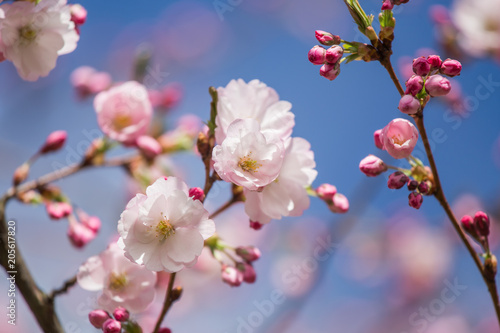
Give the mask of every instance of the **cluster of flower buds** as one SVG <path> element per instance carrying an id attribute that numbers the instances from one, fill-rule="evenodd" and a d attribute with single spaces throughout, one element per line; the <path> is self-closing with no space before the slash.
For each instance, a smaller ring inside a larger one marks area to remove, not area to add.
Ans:
<path id="1" fill-rule="evenodd" d="M 319 186 L 315 191 L 316 195 L 325 202 L 333 213 L 346 213 L 349 209 L 349 202 L 346 196 L 342 194 L 337 192 L 337 188 L 333 185 L 325 183 Z"/>
<path id="2" fill-rule="evenodd" d="M 82 248 L 96 237 L 99 231 L 101 226 L 101 222 L 99 218 L 95 216 L 90 216 L 82 210 L 78 209 L 76 218 L 72 213 L 68 217 L 68 222 L 69 222 L 67 234 L 71 244 L 77 248 Z"/>
<path id="3" fill-rule="evenodd" d="M 388 188 L 393 189 L 399 189 L 406 185 L 408 190 L 412 192 L 408 196 L 410 206 L 416 209 L 419 209 L 423 202 L 423 195 L 431 195 L 433 188 L 432 183 L 429 179 L 425 179 L 420 181 L 416 179 L 412 179 L 401 171 L 396 171 L 389 176 L 387 184 Z"/>
<path id="4" fill-rule="evenodd" d="M 466 215 L 461 218 L 461 223 L 463 230 L 467 232 L 472 238 L 480 244 L 487 249 L 488 237 L 490 233 L 490 220 L 488 215 L 482 211 L 478 211 L 473 217 Z"/>
<path id="5" fill-rule="evenodd" d="M 317 30 L 315 33 L 318 41 L 324 45 L 331 46 L 328 50 L 318 45 L 315 46 L 309 51 L 308 56 L 309 61 L 315 65 L 323 65 L 320 69 L 320 75 L 330 80 L 334 80 L 340 73 L 340 61 L 344 53 L 344 49 L 339 45 L 340 41 L 340 37 L 324 31 Z"/>
<path id="6" fill-rule="evenodd" d="M 381 10 L 392 10 L 396 4 L 397 5 L 403 4 L 409 2 L 409 0 L 383 0 L 383 4 L 382 5 Z"/>
<path id="7" fill-rule="evenodd" d="M 260 250 L 253 246 L 246 246 L 244 247 L 237 247 L 234 251 L 237 256 L 239 256 L 242 261 L 235 261 L 235 265 L 233 266 L 225 264 L 222 264 L 221 269 L 221 276 L 223 281 L 231 286 L 240 286 L 243 282 L 250 283 L 254 283 L 256 280 L 256 273 L 253 267 L 252 263 L 260 258 L 261 254 Z"/>
<path id="8" fill-rule="evenodd" d="M 430 97 L 446 96 L 451 90 L 451 82 L 444 76 L 453 77 L 461 74 L 462 64 L 458 60 L 448 59 L 442 61 L 438 55 L 431 55 L 427 57 L 420 57 L 413 60 L 413 69 L 414 75 L 406 81 L 406 89 L 405 94 L 401 99 L 399 103 L 399 108 L 401 112 L 411 115 L 415 114 L 426 104 Z"/>
<path id="9" fill-rule="evenodd" d="M 122 307 L 116 307 L 111 316 L 107 311 L 100 309 L 94 310 L 90 312 L 88 316 L 90 322 L 95 328 L 100 329 L 105 333 L 121 333 L 123 328 L 127 332 L 138 332 L 142 331 L 138 324 L 130 319 L 130 314 L 128 310 Z M 163 333 L 170 332 L 170 330 L 166 331 L 159 330 Z"/>

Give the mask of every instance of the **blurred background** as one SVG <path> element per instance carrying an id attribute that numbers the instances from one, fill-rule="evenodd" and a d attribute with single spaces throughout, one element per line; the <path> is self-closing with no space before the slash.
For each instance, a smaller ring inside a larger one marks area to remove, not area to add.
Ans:
<path id="1" fill-rule="evenodd" d="M 427 196 L 419 212 L 408 206 L 407 190 L 393 191 L 386 188 L 386 177 L 368 178 L 358 170 L 359 161 L 369 154 L 375 154 L 391 165 L 405 166 L 373 146 L 373 132 L 402 114 L 397 109 L 399 96 L 385 70 L 377 63 L 354 62 L 341 67 L 341 74 L 333 83 L 319 76 L 319 67 L 308 62 L 307 51 L 317 43 L 313 33 L 317 28 L 340 35 L 344 40 L 363 40 L 341 0 L 119 1 L 81 1 L 89 13 L 76 52 L 60 57 L 55 71 L 34 83 L 21 81 L 11 63 L 0 64 L 0 187 L 5 190 L 10 186 L 13 170 L 37 150 L 49 132 L 64 128 L 70 135 L 65 149 L 41 160 L 31 169 L 32 178 L 77 161 L 98 130 L 92 99 L 80 100 L 69 81 L 71 72 L 84 64 L 110 73 L 114 81 L 131 80 L 137 50 L 149 50 L 152 55 L 151 69 L 159 75 L 147 88 L 159 89 L 176 81 L 182 88 L 183 98 L 169 113 L 167 126 L 173 127 L 180 117 L 189 113 L 206 120 L 209 114 L 208 86 L 225 86 L 231 79 L 259 79 L 275 89 L 283 100 L 291 101 L 296 118 L 295 135 L 307 139 L 312 144 L 319 174 L 313 186 L 331 182 L 349 198 L 351 207 L 346 215 L 333 215 L 321 200 L 312 200 L 311 207 L 302 217 L 274 221 L 259 231 L 250 229 L 241 204 L 216 218 L 220 236 L 234 245 L 257 245 L 264 255 L 256 264 L 257 282 L 233 289 L 220 281 L 219 265 L 207 255 L 196 268 L 180 273 L 178 282 L 185 288 L 182 300 L 173 306 L 164 323 L 175 332 L 249 333 L 253 332 L 438 333 L 499 333 L 488 292 L 473 263 L 438 203 Z M 425 112 L 425 120 L 445 192 L 458 217 L 483 209 L 493 217 L 493 252 L 497 254 L 500 183 L 500 56 L 470 56 L 442 43 L 446 38 L 442 13 L 431 10 L 429 2 L 413 0 L 395 9 L 396 25 L 393 60 L 401 81 L 406 81 L 412 58 L 435 52 L 445 59 L 447 54 L 460 55 L 464 67 L 461 76 L 454 79 L 455 99 L 431 100 Z M 57 183 L 77 206 L 100 218 L 104 225 L 97 238 L 81 251 L 72 247 L 66 236 L 67 221 L 51 222 L 42 206 L 26 206 L 13 201 L 8 207 L 6 217 L 17 220 L 17 238 L 22 252 L 37 282 L 45 291 L 60 286 L 63 280 L 74 275 L 82 261 L 102 251 L 115 236 L 118 217 L 135 189 L 122 169 L 96 169 L 66 178 Z M 86 315 L 95 307 L 96 294 L 75 287 L 55 301 L 66 332 L 93 332 Z M 192 153 L 181 153 L 164 161 L 192 186 L 203 186 L 203 163 Z M 1 319 L 0 332 L 39 332 L 39 328 L 24 303 L 18 310 L 18 325 L 14 328 Z M 147 328 L 154 323 L 164 297 L 161 291 L 147 312 L 135 318 Z M 230 196 L 227 184 L 217 184 L 206 202 L 211 211 Z M 368 13 L 379 13 L 381 0 L 365 0 L 360 2 Z M 0 303 L 6 305 L 8 284 L 0 278 Z M 423 146 L 419 142 L 414 155 L 423 158 Z M 453 1 L 433 1 L 452 9 Z M 478 90 L 490 92 L 487 97 L 479 97 Z"/>

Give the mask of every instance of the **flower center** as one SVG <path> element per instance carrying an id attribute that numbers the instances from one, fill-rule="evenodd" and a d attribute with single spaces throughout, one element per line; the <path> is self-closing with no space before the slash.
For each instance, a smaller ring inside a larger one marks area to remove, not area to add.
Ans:
<path id="1" fill-rule="evenodd" d="M 252 151 L 251 153 L 251 150 L 248 154 L 240 158 L 238 165 L 243 171 L 250 172 L 258 172 L 258 170 L 262 165 L 255 160 L 251 158 Z"/>
<path id="2" fill-rule="evenodd" d="M 166 218 L 164 218 L 157 224 L 156 229 L 156 237 L 159 238 L 160 242 L 162 242 L 167 238 L 172 235 L 175 234 L 175 229 Z"/>
<path id="3" fill-rule="evenodd" d="M 120 113 L 114 117 L 112 124 L 115 130 L 120 131 L 129 126 L 132 124 L 132 119 L 129 115 L 124 113 Z"/>
<path id="4" fill-rule="evenodd" d="M 37 35 L 37 31 L 30 26 L 31 25 L 27 25 L 19 29 L 19 33 L 22 38 L 30 42 L 36 39 Z"/>
<path id="5" fill-rule="evenodd" d="M 112 272 L 109 279 L 109 284 L 108 286 L 110 290 L 115 291 L 120 291 L 124 289 L 128 283 L 126 275 L 124 273 L 120 274 L 116 274 L 115 272 Z"/>
<path id="6" fill-rule="evenodd" d="M 405 140 L 399 135 L 395 136 L 392 137 L 392 139 L 395 144 L 402 145 L 407 141 Z"/>
<path id="7" fill-rule="evenodd" d="M 495 32 L 500 30 L 500 25 L 497 21 L 492 18 L 489 18 L 484 21 L 484 29 L 487 31 L 491 32 Z"/>

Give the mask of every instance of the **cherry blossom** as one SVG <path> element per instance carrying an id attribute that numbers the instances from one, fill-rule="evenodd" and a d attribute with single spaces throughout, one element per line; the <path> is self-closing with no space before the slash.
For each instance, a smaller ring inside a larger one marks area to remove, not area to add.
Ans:
<path id="1" fill-rule="evenodd" d="M 118 223 L 118 231 L 121 237 L 117 243 L 125 250 L 127 258 L 153 271 L 177 272 L 184 268 L 194 265 L 204 246 L 204 240 L 213 235 L 215 231 L 214 223 L 200 201 L 189 197 L 188 188 L 186 184 L 176 177 L 168 177 L 168 179 L 160 178 L 146 189 L 146 194 L 137 194 L 127 205 Z"/>

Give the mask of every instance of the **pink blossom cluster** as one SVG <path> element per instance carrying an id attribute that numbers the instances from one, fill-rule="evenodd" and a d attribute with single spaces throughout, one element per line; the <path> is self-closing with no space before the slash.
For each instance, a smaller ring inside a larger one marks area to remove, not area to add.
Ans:
<path id="1" fill-rule="evenodd" d="M 47 76 L 55 67 L 58 56 L 70 53 L 76 49 L 79 38 L 77 27 L 85 22 L 86 12 L 81 5 L 68 5 L 66 0 L 44 0 L 42 1 L 17 1 L 10 3 L 3 3 L 0 7 L 0 52 L 3 59 L 11 61 L 22 78 L 29 81 L 35 81 L 39 78 Z"/>
<path id="2" fill-rule="evenodd" d="M 223 282 L 233 287 L 240 286 L 243 282 L 250 283 L 250 284 L 255 282 L 257 277 L 256 271 L 253 267 L 253 262 L 260 258 L 261 254 L 258 248 L 251 246 L 244 247 L 239 247 L 233 250 L 235 253 L 242 261 L 234 261 L 233 264 L 228 264 L 221 262 L 221 277 Z M 222 242 L 217 242 L 219 250 L 227 254 L 227 247 L 220 243 Z"/>
<path id="3" fill-rule="evenodd" d="M 308 56 L 309 61 L 315 65 L 323 65 L 320 69 L 320 75 L 331 81 L 335 79 L 340 73 L 340 62 L 345 50 L 339 45 L 340 41 L 340 37 L 333 35 L 330 33 L 318 30 L 315 33 L 317 40 L 324 45 L 331 45 L 331 48 L 326 49 L 318 45 L 315 46 L 309 51 Z"/>
<path id="4" fill-rule="evenodd" d="M 399 110 L 404 113 L 409 115 L 413 115 L 418 113 L 431 97 L 446 96 L 451 90 L 451 84 L 449 80 L 443 76 L 453 77 L 461 74 L 462 64 L 458 60 L 448 59 L 442 61 L 440 57 L 436 55 L 431 55 L 427 57 L 419 57 L 413 60 L 412 68 L 415 74 L 406 81 L 406 90 L 399 103 Z"/>
<path id="5" fill-rule="evenodd" d="M 217 144 L 213 150 L 213 168 L 223 180 L 243 187 L 245 199 L 245 210 L 256 229 L 274 219 L 280 219 L 285 216 L 300 216 L 309 205 L 307 189 L 316 177 L 314 155 L 310 148 L 310 144 L 304 139 L 291 136 L 295 124 L 290 102 L 280 100 L 276 91 L 258 80 L 254 80 L 247 83 L 240 79 L 231 81 L 227 86 L 218 88 L 218 99 L 215 134 Z"/>
<path id="6" fill-rule="evenodd" d="M 142 331 L 139 325 L 134 321 L 130 317 L 130 313 L 125 307 L 117 306 L 111 314 L 107 311 L 103 309 L 99 309 L 91 311 L 88 316 L 90 322 L 95 328 L 100 329 L 105 333 L 118 333 L 122 332 L 122 328 L 126 331 L 136 332 Z"/>

